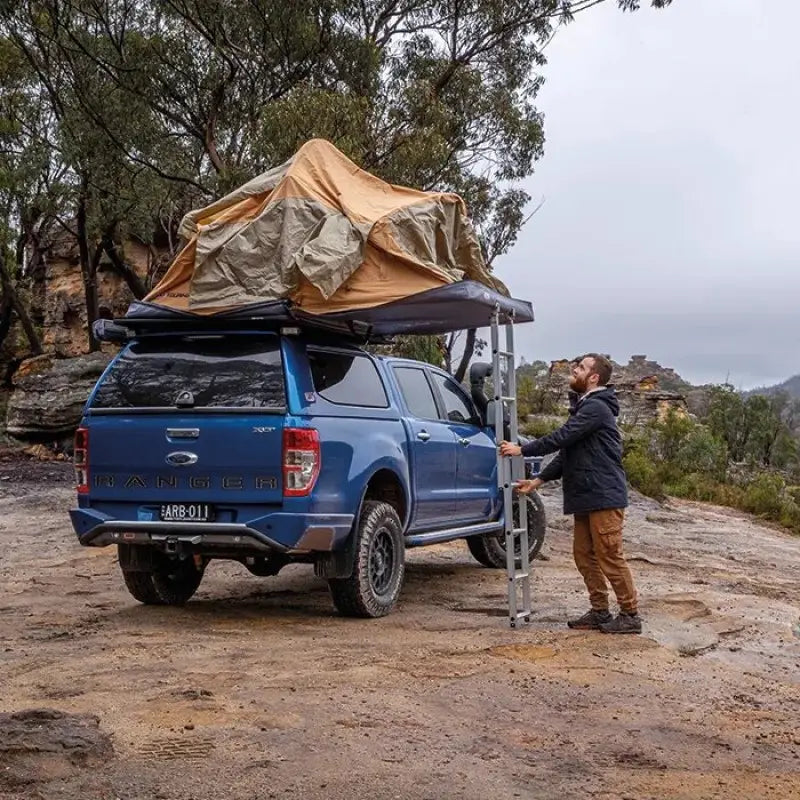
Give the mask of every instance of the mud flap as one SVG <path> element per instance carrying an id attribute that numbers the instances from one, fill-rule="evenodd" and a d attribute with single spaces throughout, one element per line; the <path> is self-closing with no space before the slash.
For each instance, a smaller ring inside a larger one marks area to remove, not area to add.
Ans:
<path id="1" fill-rule="evenodd" d="M 140 546 L 124 544 L 118 544 L 118 558 L 121 569 L 128 572 L 152 572 L 155 566 L 154 549 L 150 546 Z"/>
<path id="2" fill-rule="evenodd" d="M 314 560 L 314 572 L 317 577 L 328 579 L 349 578 L 353 574 L 355 559 L 355 545 L 357 537 L 354 530 L 349 535 L 345 547 L 340 550 L 322 553 Z"/>

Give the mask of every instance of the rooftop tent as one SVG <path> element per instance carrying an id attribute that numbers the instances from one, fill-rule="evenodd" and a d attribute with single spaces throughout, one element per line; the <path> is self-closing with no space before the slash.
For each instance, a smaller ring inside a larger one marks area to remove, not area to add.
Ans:
<path id="1" fill-rule="evenodd" d="M 522 322 L 533 319 L 530 304 L 508 298 L 506 288 L 488 272 L 463 201 L 455 194 L 427 192 L 391 185 L 357 167 L 329 142 L 311 139 L 286 163 L 261 175 L 207 207 L 186 214 L 179 230 L 186 243 L 160 282 L 143 301 L 133 303 L 124 320 L 126 326 L 143 328 L 163 325 L 167 319 L 214 325 L 245 320 L 314 322 L 366 328 L 376 334 L 431 333 L 488 325 L 495 308 L 508 321 Z"/>

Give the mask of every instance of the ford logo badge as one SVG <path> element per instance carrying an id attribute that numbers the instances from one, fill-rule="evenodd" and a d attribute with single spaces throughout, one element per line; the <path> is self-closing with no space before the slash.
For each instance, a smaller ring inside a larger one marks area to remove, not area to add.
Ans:
<path id="1" fill-rule="evenodd" d="M 198 461 L 198 457 L 196 454 L 189 452 L 182 451 L 178 452 L 174 452 L 167 455 L 165 461 L 172 466 L 185 466 L 194 464 Z"/>

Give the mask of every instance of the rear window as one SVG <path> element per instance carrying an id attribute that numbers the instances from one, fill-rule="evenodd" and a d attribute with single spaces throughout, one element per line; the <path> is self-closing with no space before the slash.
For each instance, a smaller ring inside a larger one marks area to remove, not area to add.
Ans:
<path id="1" fill-rule="evenodd" d="M 319 395 L 331 403 L 362 407 L 387 408 L 388 404 L 386 393 L 375 366 L 368 356 L 346 353 L 315 350 L 309 350 L 308 354 L 314 388 Z"/>
<path id="2" fill-rule="evenodd" d="M 195 338 L 186 337 L 135 342 L 126 349 L 105 376 L 94 397 L 92 409 L 137 408 L 242 408 L 281 409 L 286 405 L 281 356 L 277 337 L 253 339 L 249 337 Z"/>

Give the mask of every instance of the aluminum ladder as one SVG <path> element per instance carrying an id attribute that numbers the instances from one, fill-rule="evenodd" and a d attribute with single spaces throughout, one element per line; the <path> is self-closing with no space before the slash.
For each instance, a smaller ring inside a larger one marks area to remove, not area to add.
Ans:
<path id="1" fill-rule="evenodd" d="M 526 476 L 523 456 L 501 456 L 498 448 L 497 461 L 498 485 L 502 492 L 508 590 L 509 623 L 511 628 L 516 628 L 520 621 L 529 622 L 531 613 L 531 597 L 527 503 L 514 489 L 516 482 Z M 516 443 L 518 439 L 518 420 L 516 392 L 516 368 L 514 350 L 513 318 L 505 327 L 505 350 L 500 350 L 500 310 L 496 308 L 490 321 L 494 396 L 494 422 L 497 445 L 504 439 L 504 410 L 508 411 L 510 417 L 509 430 L 509 441 Z M 515 556 L 518 547 L 520 556 Z"/>

